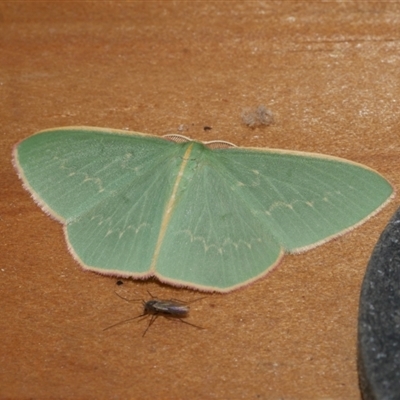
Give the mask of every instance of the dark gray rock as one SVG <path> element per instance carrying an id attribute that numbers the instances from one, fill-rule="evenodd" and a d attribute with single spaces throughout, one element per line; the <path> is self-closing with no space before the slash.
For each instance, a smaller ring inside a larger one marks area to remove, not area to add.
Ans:
<path id="1" fill-rule="evenodd" d="M 364 400 L 391 400 L 400 399 L 400 207 L 388 224 L 375 247 L 368 265 L 362 286 L 360 299 L 358 329 L 358 365 L 360 386 Z"/>

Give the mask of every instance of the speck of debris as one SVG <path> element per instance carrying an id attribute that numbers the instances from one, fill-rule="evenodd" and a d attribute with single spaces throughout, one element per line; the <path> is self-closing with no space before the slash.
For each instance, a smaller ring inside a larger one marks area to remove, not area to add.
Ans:
<path id="1" fill-rule="evenodd" d="M 254 128 L 262 126 L 267 126 L 271 125 L 274 121 L 274 117 L 272 111 L 268 109 L 262 105 L 260 105 L 254 109 L 255 108 L 248 108 L 242 111 L 242 119 L 243 123 L 251 128 Z"/>

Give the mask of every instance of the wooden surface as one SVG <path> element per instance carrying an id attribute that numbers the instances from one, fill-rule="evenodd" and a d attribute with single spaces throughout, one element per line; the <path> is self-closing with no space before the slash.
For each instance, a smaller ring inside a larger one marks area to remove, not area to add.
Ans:
<path id="1" fill-rule="evenodd" d="M 368 222 L 338 239 L 301 255 L 287 256 L 273 273 L 248 287 L 226 295 L 213 295 L 193 304 L 190 322 L 207 328 L 201 331 L 178 322 L 158 319 L 143 339 L 142 334 L 147 322 L 135 322 L 103 331 L 106 326 L 142 312 L 140 303 L 127 303 L 116 296 L 113 291 L 130 298 L 147 298 L 147 290 L 163 298 L 195 299 L 201 294 L 161 285 L 154 281 L 128 281 L 118 287 L 115 279 L 82 271 L 67 251 L 61 225 L 44 215 L 23 188 L 10 162 L 14 144 L 41 129 L 72 125 L 87 125 L 127 129 L 155 134 L 180 133 L 201 140 L 222 139 L 246 146 L 273 147 L 330 154 L 369 165 L 399 187 L 399 146 L 400 58 L 399 39 L 400 5 L 395 3 L 267 2 L 162 2 L 0 2 L 0 179 L 2 186 L 0 201 L 0 300 L 0 399 L 162 399 L 360 399 L 356 366 L 356 337 L 359 290 L 365 268 L 376 240 L 397 206 L 397 198 Z M 275 125 L 251 130 L 240 121 L 243 109 L 263 104 L 274 112 Z"/>

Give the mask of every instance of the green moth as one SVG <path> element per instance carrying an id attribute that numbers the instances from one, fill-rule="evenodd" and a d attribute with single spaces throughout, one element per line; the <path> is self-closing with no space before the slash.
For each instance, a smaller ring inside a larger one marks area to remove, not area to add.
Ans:
<path id="1" fill-rule="evenodd" d="M 260 278 L 277 265 L 285 252 L 298 253 L 322 244 L 363 222 L 381 208 L 393 194 L 393 188 L 381 175 L 365 166 L 339 158 L 315 154 L 271 149 L 215 146 L 186 139 L 179 143 L 164 138 L 140 133 L 88 127 L 69 127 L 42 131 L 22 141 L 14 148 L 14 164 L 25 187 L 44 210 L 63 224 L 68 247 L 75 259 L 86 269 L 115 276 L 139 278 L 154 276 L 166 283 L 208 291 L 228 292 Z"/>

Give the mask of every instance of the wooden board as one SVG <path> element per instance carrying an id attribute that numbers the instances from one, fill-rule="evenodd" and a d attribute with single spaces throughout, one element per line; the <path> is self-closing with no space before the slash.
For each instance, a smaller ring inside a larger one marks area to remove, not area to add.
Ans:
<path id="1" fill-rule="evenodd" d="M 0 165 L 2 188 L 0 199 L 0 272 L 1 276 L 0 347 L 0 398 L 67 398 L 104 399 L 115 398 L 236 399 L 360 399 L 356 363 L 357 309 L 362 278 L 374 245 L 397 205 L 397 199 L 369 221 L 343 237 L 301 255 L 287 256 L 271 275 L 246 288 L 227 295 L 214 295 L 193 304 L 190 322 L 208 329 L 202 330 L 159 318 L 143 339 L 145 323 L 135 322 L 103 332 L 105 327 L 141 312 L 141 305 L 120 300 L 113 291 L 130 298 L 147 298 L 147 290 L 161 298 L 195 299 L 200 294 L 151 282 L 128 281 L 118 287 L 115 279 L 82 271 L 67 251 L 61 226 L 43 214 L 23 189 L 10 162 L 13 144 L 37 131 L 57 126 L 92 125 L 159 134 L 178 133 L 201 140 L 223 139 L 244 146 L 262 146 L 323 153 L 347 158 L 374 168 L 399 187 L 400 64 L 398 30 L 400 5 L 395 3 L 269 2 L 2 2 L 0 6 Z M 263 104 L 274 113 L 275 123 L 268 127 L 252 129 L 241 122 L 243 110 Z"/>

